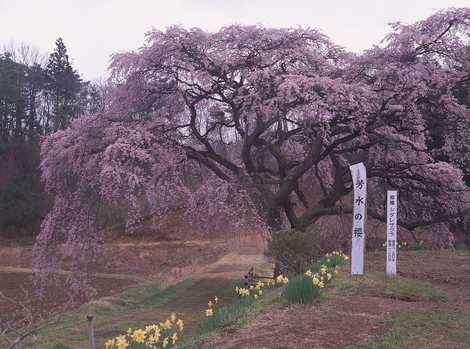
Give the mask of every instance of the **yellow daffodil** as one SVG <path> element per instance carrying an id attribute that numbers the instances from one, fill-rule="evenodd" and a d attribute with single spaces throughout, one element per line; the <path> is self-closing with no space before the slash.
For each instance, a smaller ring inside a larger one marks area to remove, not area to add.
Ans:
<path id="1" fill-rule="evenodd" d="M 325 286 L 323 281 L 321 281 L 318 283 L 318 287 L 320 288 L 324 288 Z"/>
<path id="2" fill-rule="evenodd" d="M 162 343 L 162 347 L 165 348 L 167 347 L 169 343 L 169 339 L 168 338 L 164 338 L 163 342 Z"/>
<path id="3" fill-rule="evenodd" d="M 133 332 L 132 336 L 131 336 L 134 341 L 138 343 L 144 343 L 145 339 L 146 332 L 144 330 L 138 329 Z"/>
<path id="4" fill-rule="evenodd" d="M 115 340 L 114 339 L 110 339 L 109 341 L 108 339 L 105 343 L 105 348 L 108 349 L 113 348 L 115 344 Z"/>
<path id="5" fill-rule="evenodd" d="M 172 324 L 170 320 L 168 318 L 164 323 L 160 323 L 160 327 L 163 329 L 170 329 L 172 326 Z"/>
<path id="6" fill-rule="evenodd" d="M 206 316 L 209 317 L 213 316 L 213 310 L 210 308 L 206 310 Z"/>
<path id="7" fill-rule="evenodd" d="M 161 333 L 159 329 L 158 331 L 156 331 L 154 335 L 153 336 L 153 337 L 156 343 L 158 341 L 161 335 Z"/>
<path id="8" fill-rule="evenodd" d="M 179 319 L 176 323 L 177 326 L 180 332 L 182 332 L 184 328 L 184 323 L 182 319 Z"/>
<path id="9" fill-rule="evenodd" d="M 177 333 L 176 332 L 172 335 L 171 340 L 172 338 L 172 344 L 174 345 L 178 339 Z"/>
<path id="10" fill-rule="evenodd" d="M 148 336 L 147 341 L 146 343 L 148 347 L 153 347 L 153 345 L 157 343 L 160 335 L 159 333 L 157 337 L 157 335 L 152 335 Z"/>
<path id="11" fill-rule="evenodd" d="M 327 278 L 328 282 L 332 277 L 332 274 L 331 273 L 327 273 Z"/>
<path id="12" fill-rule="evenodd" d="M 118 349 L 124 349 L 128 347 L 128 343 L 125 336 L 123 335 L 121 335 L 116 338 L 116 345 Z"/>
<path id="13" fill-rule="evenodd" d="M 239 288 L 237 293 L 241 296 L 249 296 L 250 294 L 250 290 L 245 288 Z"/>

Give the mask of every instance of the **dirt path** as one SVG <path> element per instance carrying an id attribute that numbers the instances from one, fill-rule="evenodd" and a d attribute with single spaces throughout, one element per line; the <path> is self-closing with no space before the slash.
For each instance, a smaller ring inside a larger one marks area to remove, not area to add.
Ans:
<path id="1" fill-rule="evenodd" d="M 211 340 L 202 347 L 206 349 L 214 348 L 223 349 L 276 348 L 335 349 L 344 348 L 348 345 L 370 339 L 380 330 L 379 326 L 373 324 L 371 320 L 380 320 L 383 314 L 391 310 L 396 305 L 390 300 L 385 302 L 373 297 L 343 297 L 339 300 L 328 300 L 317 306 L 294 305 L 289 307 L 277 306 L 251 323 L 239 329 L 227 329 L 227 331 Z"/>
<path id="2" fill-rule="evenodd" d="M 233 289 L 233 281 L 240 281 L 252 265 L 257 273 L 265 275 L 272 272 L 272 265 L 266 261 L 262 253 L 262 249 L 256 248 L 243 248 L 225 255 L 214 263 L 205 267 L 194 273 L 187 279 L 170 287 L 163 292 L 157 289 L 155 293 L 149 293 L 141 300 L 136 296 L 131 300 L 137 304 L 119 308 L 114 308 L 115 301 L 113 297 L 106 297 L 97 303 L 106 304 L 108 301 L 111 307 L 98 312 L 95 316 L 95 333 L 98 347 L 101 347 L 105 340 L 113 337 L 126 331 L 129 327 L 136 328 L 163 321 L 173 312 L 185 321 L 185 329 L 183 339 L 191 338 L 198 333 L 199 326 L 205 321 L 205 310 L 207 306 L 207 302 L 217 296 L 221 305 L 228 305 L 237 297 Z M 78 323 L 73 319 L 73 326 L 67 321 L 44 334 L 42 341 L 44 341 L 43 347 L 47 349 L 56 347 L 74 349 L 83 348 L 86 344 L 83 334 L 85 330 L 85 321 Z M 49 336 L 53 336 L 53 340 L 49 340 Z"/>
<path id="3" fill-rule="evenodd" d="M 189 338 L 196 334 L 199 326 L 206 319 L 205 314 L 205 309 L 207 309 L 207 302 L 217 296 L 221 306 L 230 304 L 236 297 L 235 293 L 232 286 L 234 282 L 242 281 L 243 276 L 248 271 L 250 267 L 254 267 L 257 273 L 266 275 L 272 271 L 272 265 L 266 260 L 261 251 L 251 250 L 246 249 L 237 252 L 233 252 L 226 255 L 214 263 L 191 276 L 192 281 L 189 286 L 176 290 L 174 295 L 168 300 L 154 307 L 150 307 L 146 310 L 140 310 L 138 315 L 134 314 L 127 314 L 126 319 L 138 318 L 142 322 L 158 322 L 163 321 L 172 311 L 185 321 L 185 333 L 184 338 Z M 96 335 L 101 336 L 98 330 Z"/>
<path id="4" fill-rule="evenodd" d="M 443 348 L 470 348 L 470 280 L 470 253 L 460 254 L 447 251 L 426 251 L 401 253 L 399 270 L 402 275 L 413 279 L 432 283 L 432 287 L 448 292 L 449 298 L 447 302 L 395 298 L 382 289 L 383 282 L 379 286 L 368 277 L 359 278 L 352 282 L 350 276 L 344 273 L 334 283 L 334 287 L 327 291 L 327 299 L 318 305 L 302 306 L 291 306 L 277 305 L 251 323 L 239 328 L 228 328 L 219 335 L 207 341 L 203 348 L 233 349 L 270 348 L 294 348 L 317 349 L 365 348 L 358 344 L 374 340 L 386 335 L 390 329 L 395 331 L 381 343 L 367 348 L 402 349 Z M 384 269 L 384 253 L 378 253 L 367 256 L 367 273 L 380 279 Z M 407 343 L 407 336 L 414 339 Z"/>

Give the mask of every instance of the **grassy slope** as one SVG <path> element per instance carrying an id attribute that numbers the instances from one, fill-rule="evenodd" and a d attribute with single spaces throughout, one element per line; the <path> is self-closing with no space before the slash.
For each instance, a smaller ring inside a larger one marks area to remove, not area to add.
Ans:
<path id="1" fill-rule="evenodd" d="M 362 278 L 352 279 L 348 277 L 341 278 L 337 285 L 337 295 L 366 293 L 385 299 L 389 298 L 412 304 L 419 304 L 418 307 L 401 307 L 387 315 L 381 320 L 371 320 L 382 328 L 383 332 L 374 339 L 350 346 L 350 348 L 373 349 L 419 349 L 423 348 L 430 349 L 470 348 L 470 311 L 458 308 L 458 305 L 452 303 L 447 293 L 429 283 L 399 276 L 393 279 L 387 279 L 380 273 L 372 273 Z"/>
<path id="2" fill-rule="evenodd" d="M 397 312 L 387 317 L 382 323 L 388 330 L 383 335 L 376 339 L 365 343 L 359 344 L 359 348 L 370 349 L 378 349 L 427 348 L 431 349 L 470 348 L 470 314 L 461 311 L 449 309 L 445 310 L 440 309 L 438 310 L 430 310 L 409 312 L 403 311 Z"/>
<path id="3" fill-rule="evenodd" d="M 205 315 L 208 300 L 218 296 L 222 305 L 228 305 L 234 300 L 236 296 L 233 290 L 235 281 L 240 281 L 244 273 L 248 272 L 249 266 L 254 266 L 259 273 L 264 275 L 273 268 L 264 261 L 259 251 L 246 250 L 239 253 L 232 253 L 188 279 L 167 288 L 163 290 L 158 280 L 151 280 L 129 289 L 118 295 L 100 299 L 92 304 L 83 306 L 77 311 L 63 317 L 59 323 L 53 326 L 49 326 L 40 332 L 38 338 L 38 347 L 46 349 L 76 349 L 86 347 L 86 314 L 93 314 L 95 319 L 94 324 L 97 347 L 102 347 L 105 340 L 124 332 L 129 328 L 141 328 L 148 324 L 164 321 L 173 312 L 185 321 L 185 330 L 182 339 L 187 341 L 199 335 L 199 327 L 206 320 Z"/>
<path id="4" fill-rule="evenodd" d="M 307 348 L 314 347 L 360 349 L 408 349 L 470 348 L 470 297 L 468 277 L 470 254 L 434 251 L 425 253 L 419 252 L 411 252 L 403 256 L 401 266 L 407 277 L 399 276 L 392 279 L 386 278 L 383 272 L 369 272 L 361 277 L 353 277 L 343 272 L 326 291 L 320 304 L 312 306 L 297 306 L 291 307 L 266 305 L 259 314 L 259 318 L 250 323 L 236 324 L 231 328 L 225 330 L 209 341 L 205 348 L 252 348 L 260 347 Z M 383 261 L 383 255 L 378 254 L 377 259 Z M 376 270 L 380 270 L 383 266 L 378 266 Z"/>
<path id="5" fill-rule="evenodd" d="M 186 321 L 184 340 L 192 347 L 196 348 L 210 335 L 226 335 L 237 336 L 238 329 L 242 329 L 260 317 L 269 317 L 270 310 L 279 306 L 279 294 L 274 293 L 262 301 L 257 303 L 240 317 L 224 324 L 224 328 L 218 329 L 211 333 L 201 334 L 200 327 L 205 320 L 204 311 L 208 300 L 216 295 L 222 300 L 222 304 L 229 304 L 234 300 L 233 282 L 240 277 L 250 264 L 259 266 L 258 271 L 262 274 L 267 273 L 270 266 L 263 263 L 259 255 L 252 253 L 245 254 L 231 254 L 192 278 L 162 290 L 158 282 L 150 281 L 112 298 L 104 299 L 69 316 L 58 325 L 48 328 L 40 334 L 41 348 L 86 348 L 85 327 L 85 316 L 92 310 L 96 319 L 96 331 L 98 347 L 102 346 L 103 340 L 123 332 L 129 327 L 141 327 L 146 324 L 164 320 L 173 310 Z M 362 277 L 351 278 L 347 273 L 342 273 L 333 283 L 333 287 L 328 289 L 324 298 L 328 304 L 320 304 L 317 308 L 334 309 L 341 309 L 345 297 L 365 296 L 378 300 L 391 300 L 398 306 L 387 313 L 367 320 L 373 324 L 374 331 L 369 333 L 368 339 L 347 348 L 376 349 L 422 348 L 470 348 L 470 316 L 469 307 L 462 308 L 442 288 L 431 283 L 409 277 L 385 278 L 381 272 L 371 272 Z M 283 328 L 276 327 L 275 332 L 283 331 Z"/>

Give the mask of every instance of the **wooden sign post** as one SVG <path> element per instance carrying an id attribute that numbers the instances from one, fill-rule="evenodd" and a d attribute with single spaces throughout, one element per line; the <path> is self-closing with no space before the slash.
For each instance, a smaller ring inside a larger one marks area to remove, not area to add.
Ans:
<path id="1" fill-rule="evenodd" d="M 397 258 L 397 205 L 398 195 L 397 191 L 387 191 L 387 238 L 386 247 L 387 251 L 386 256 L 386 275 L 389 277 L 394 277 L 397 272 L 396 264 Z"/>
<path id="2" fill-rule="evenodd" d="M 351 254 L 351 275 L 362 275 L 364 272 L 364 261 L 365 239 L 365 223 L 366 209 L 367 187 L 366 169 L 363 163 L 360 163 L 350 166 L 353 183 L 354 192 L 353 205 L 352 243 Z"/>

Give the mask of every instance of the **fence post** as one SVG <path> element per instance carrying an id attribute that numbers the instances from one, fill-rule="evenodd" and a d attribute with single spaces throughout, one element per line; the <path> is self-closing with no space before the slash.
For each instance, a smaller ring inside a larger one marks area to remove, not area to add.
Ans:
<path id="1" fill-rule="evenodd" d="M 95 349 L 94 329 L 93 326 L 93 317 L 92 315 L 88 315 L 87 318 L 87 325 L 88 343 L 88 349 Z"/>

